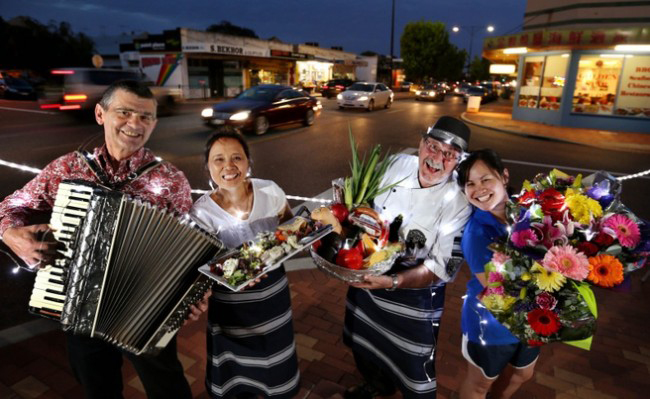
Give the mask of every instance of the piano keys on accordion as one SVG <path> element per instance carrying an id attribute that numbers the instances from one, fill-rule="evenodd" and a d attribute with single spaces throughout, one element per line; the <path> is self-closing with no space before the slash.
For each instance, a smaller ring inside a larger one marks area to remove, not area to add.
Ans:
<path id="1" fill-rule="evenodd" d="M 125 350 L 138 354 L 155 352 L 165 347 L 186 318 L 190 306 L 202 297 L 211 284 L 198 273 L 198 267 L 206 263 L 223 249 L 222 243 L 212 235 L 201 229 L 187 217 L 180 218 L 121 193 L 107 190 L 92 183 L 81 181 L 65 181 L 60 184 L 50 222 L 56 239 L 62 244 L 61 255 L 54 263 L 38 271 L 29 305 L 31 312 L 59 320 L 64 330 L 103 339 Z"/>

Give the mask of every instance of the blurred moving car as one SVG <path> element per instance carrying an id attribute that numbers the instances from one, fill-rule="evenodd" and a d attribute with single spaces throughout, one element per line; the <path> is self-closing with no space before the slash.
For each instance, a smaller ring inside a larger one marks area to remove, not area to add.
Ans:
<path id="1" fill-rule="evenodd" d="M 33 86 L 28 83 L 27 81 L 4 74 L 5 75 L 0 75 L 0 96 L 6 99 L 27 100 L 37 100 L 37 93 Z"/>
<path id="2" fill-rule="evenodd" d="M 128 79 L 142 81 L 144 76 L 133 71 L 113 69 L 81 68 L 52 69 L 51 76 L 45 88 L 45 95 L 41 102 L 40 109 L 56 109 L 69 112 L 75 112 L 85 116 L 94 113 L 95 106 L 108 86 L 118 80 Z M 154 86 L 153 82 L 147 82 L 158 103 L 157 113 L 161 115 L 173 113 L 177 98 L 180 98 L 180 89 Z"/>
<path id="3" fill-rule="evenodd" d="M 386 86 L 382 83 L 372 82 L 357 82 L 348 87 L 345 91 L 337 95 L 337 104 L 339 109 L 348 108 L 364 108 L 369 112 L 378 107 L 382 106 L 389 109 L 393 101 L 393 92 Z"/>
<path id="4" fill-rule="evenodd" d="M 481 97 L 481 104 L 483 104 L 495 100 L 496 98 L 488 88 L 481 86 L 471 86 L 464 95 L 463 100 L 464 103 L 467 103 L 470 96 L 476 96 Z"/>
<path id="5" fill-rule="evenodd" d="M 321 86 L 321 90 L 322 96 L 329 99 L 335 97 L 342 92 L 348 87 L 354 83 L 354 81 L 350 79 L 333 79 Z"/>
<path id="6" fill-rule="evenodd" d="M 415 92 L 416 96 L 415 99 L 418 100 L 443 101 L 444 101 L 446 92 L 445 88 L 440 84 L 428 84 L 423 86 L 423 88 L 418 90 Z"/>
<path id="7" fill-rule="evenodd" d="M 399 87 L 399 91 L 410 91 L 414 85 L 412 82 L 406 81 L 402 81 Z"/>
<path id="8" fill-rule="evenodd" d="M 301 122 L 306 126 L 311 126 L 321 111 L 322 107 L 320 101 L 304 92 L 296 90 L 289 86 L 268 84 L 256 86 L 246 90 L 233 99 L 202 110 L 201 116 L 205 124 L 209 126 L 229 125 L 245 132 L 251 132 L 257 135 L 261 135 L 267 132 L 270 127 L 285 124 Z"/>
<path id="9" fill-rule="evenodd" d="M 454 90 L 454 95 L 456 96 L 460 96 L 464 97 L 471 85 L 468 83 L 462 82 L 464 83 L 459 84 Z"/>

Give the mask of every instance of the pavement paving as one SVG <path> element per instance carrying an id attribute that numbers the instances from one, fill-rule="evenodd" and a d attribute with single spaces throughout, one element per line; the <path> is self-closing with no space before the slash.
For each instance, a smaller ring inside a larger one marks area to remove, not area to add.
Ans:
<path id="1" fill-rule="evenodd" d="M 526 383 L 514 397 L 537 399 L 646 398 L 650 388 L 650 344 L 646 333 L 650 327 L 650 309 L 647 305 L 650 292 L 650 283 L 642 281 L 644 272 L 638 272 L 631 277 L 631 287 L 626 293 L 595 289 L 599 305 L 598 328 L 590 352 L 561 344 L 552 344 L 543 348 L 532 380 Z M 287 264 L 291 292 L 295 334 L 301 374 L 301 389 L 297 397 L 303 399 L 341 398 L 346 387 L 360 382 L 351 353 L 342 342 L 341 335 L 347 286 L 343 282 L 329 278 L 315 267 L 309 258 L 300 258 Z M 35 318 L 34 321 L 0 331 L 0 398 L 83 398 L 83 392 L 68 366 L 63 334 L 54 322 Z M 483 106 L 479 114 L 463 114 L 463 119 L 470 123 L 511 133 L 531 135 L 543 134 L 548 138 L 629 151 L 650 151 L 650 135 L 598 131 L 582 132 L 589 129 L 568 129 L 516 121 L 508 117 L 507 105 L 497 104 Z M 460 310 L 469 272 L 464 267 L 455 282 L 448 284 L 444 314 L 441 323 L 436 362 L 439 399 L 455 398 L 466 369 L 466 363 L 461 354 Z M 179 355 L 195 398 L 208 398 L 203 382 L 206 362 L 205 341 L 206 322 L 204 318 L 183 327 L 178 335 Z M 146 398 L 141 384 L 131 364 L 125 361 L 123 369 L 125 399 Z M 400 99 L 409 99 L 410 93 L 399 94 Z M 397 393 L 393 399 L 402 397 Z"/>

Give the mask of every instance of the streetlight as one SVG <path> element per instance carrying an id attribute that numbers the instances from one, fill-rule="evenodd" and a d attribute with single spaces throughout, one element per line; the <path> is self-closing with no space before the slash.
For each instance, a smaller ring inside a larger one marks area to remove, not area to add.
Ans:
<path id="1" fill-rule="evenodd" d="M 472 55 L 473 41 L 474 33 L 478 30 L 485 29 L 488 33 L 492 33 L 495 29 L 493 25 L 483 26 L 472 25 L 466 26 L 460 26 L 456 25 L 452 27 L 452 32 L 457 33 L 463 28 L 469 30 L 470 37 L 470 41 L 468 61 L 468 70 L 472 59 Z"/>

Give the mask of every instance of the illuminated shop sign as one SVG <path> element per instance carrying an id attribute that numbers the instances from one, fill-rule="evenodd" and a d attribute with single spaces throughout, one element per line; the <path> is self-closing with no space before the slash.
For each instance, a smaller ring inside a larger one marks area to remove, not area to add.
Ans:
<path id="1" fill-rule="evenodd" d="M 227 55 L 242 56 L 269 57 L 270 53 L 268 49 L 262 47 L 250 46 L 243 46 L 220 43 L 206 43 L 196 42 L 194 43 L 188 43 L 183 46 L 183 51 L 188 52 L 196 52 L 220 54 Z"/>
<path id="2" fill-rule="evenodd" d="M 488 50 L 502 49 L 513 47 L 541 47 L 564 46 L 583 46 L 606 47 L 620 44 L 639 43 L 646 43 L 650 42 L 650 30 L 640 28 L 622 29 L 564 30 L 546 30 L 523 32 L 518 34 L 495 37 L 490 37 L 485 39 L 483 49 Z"/>

